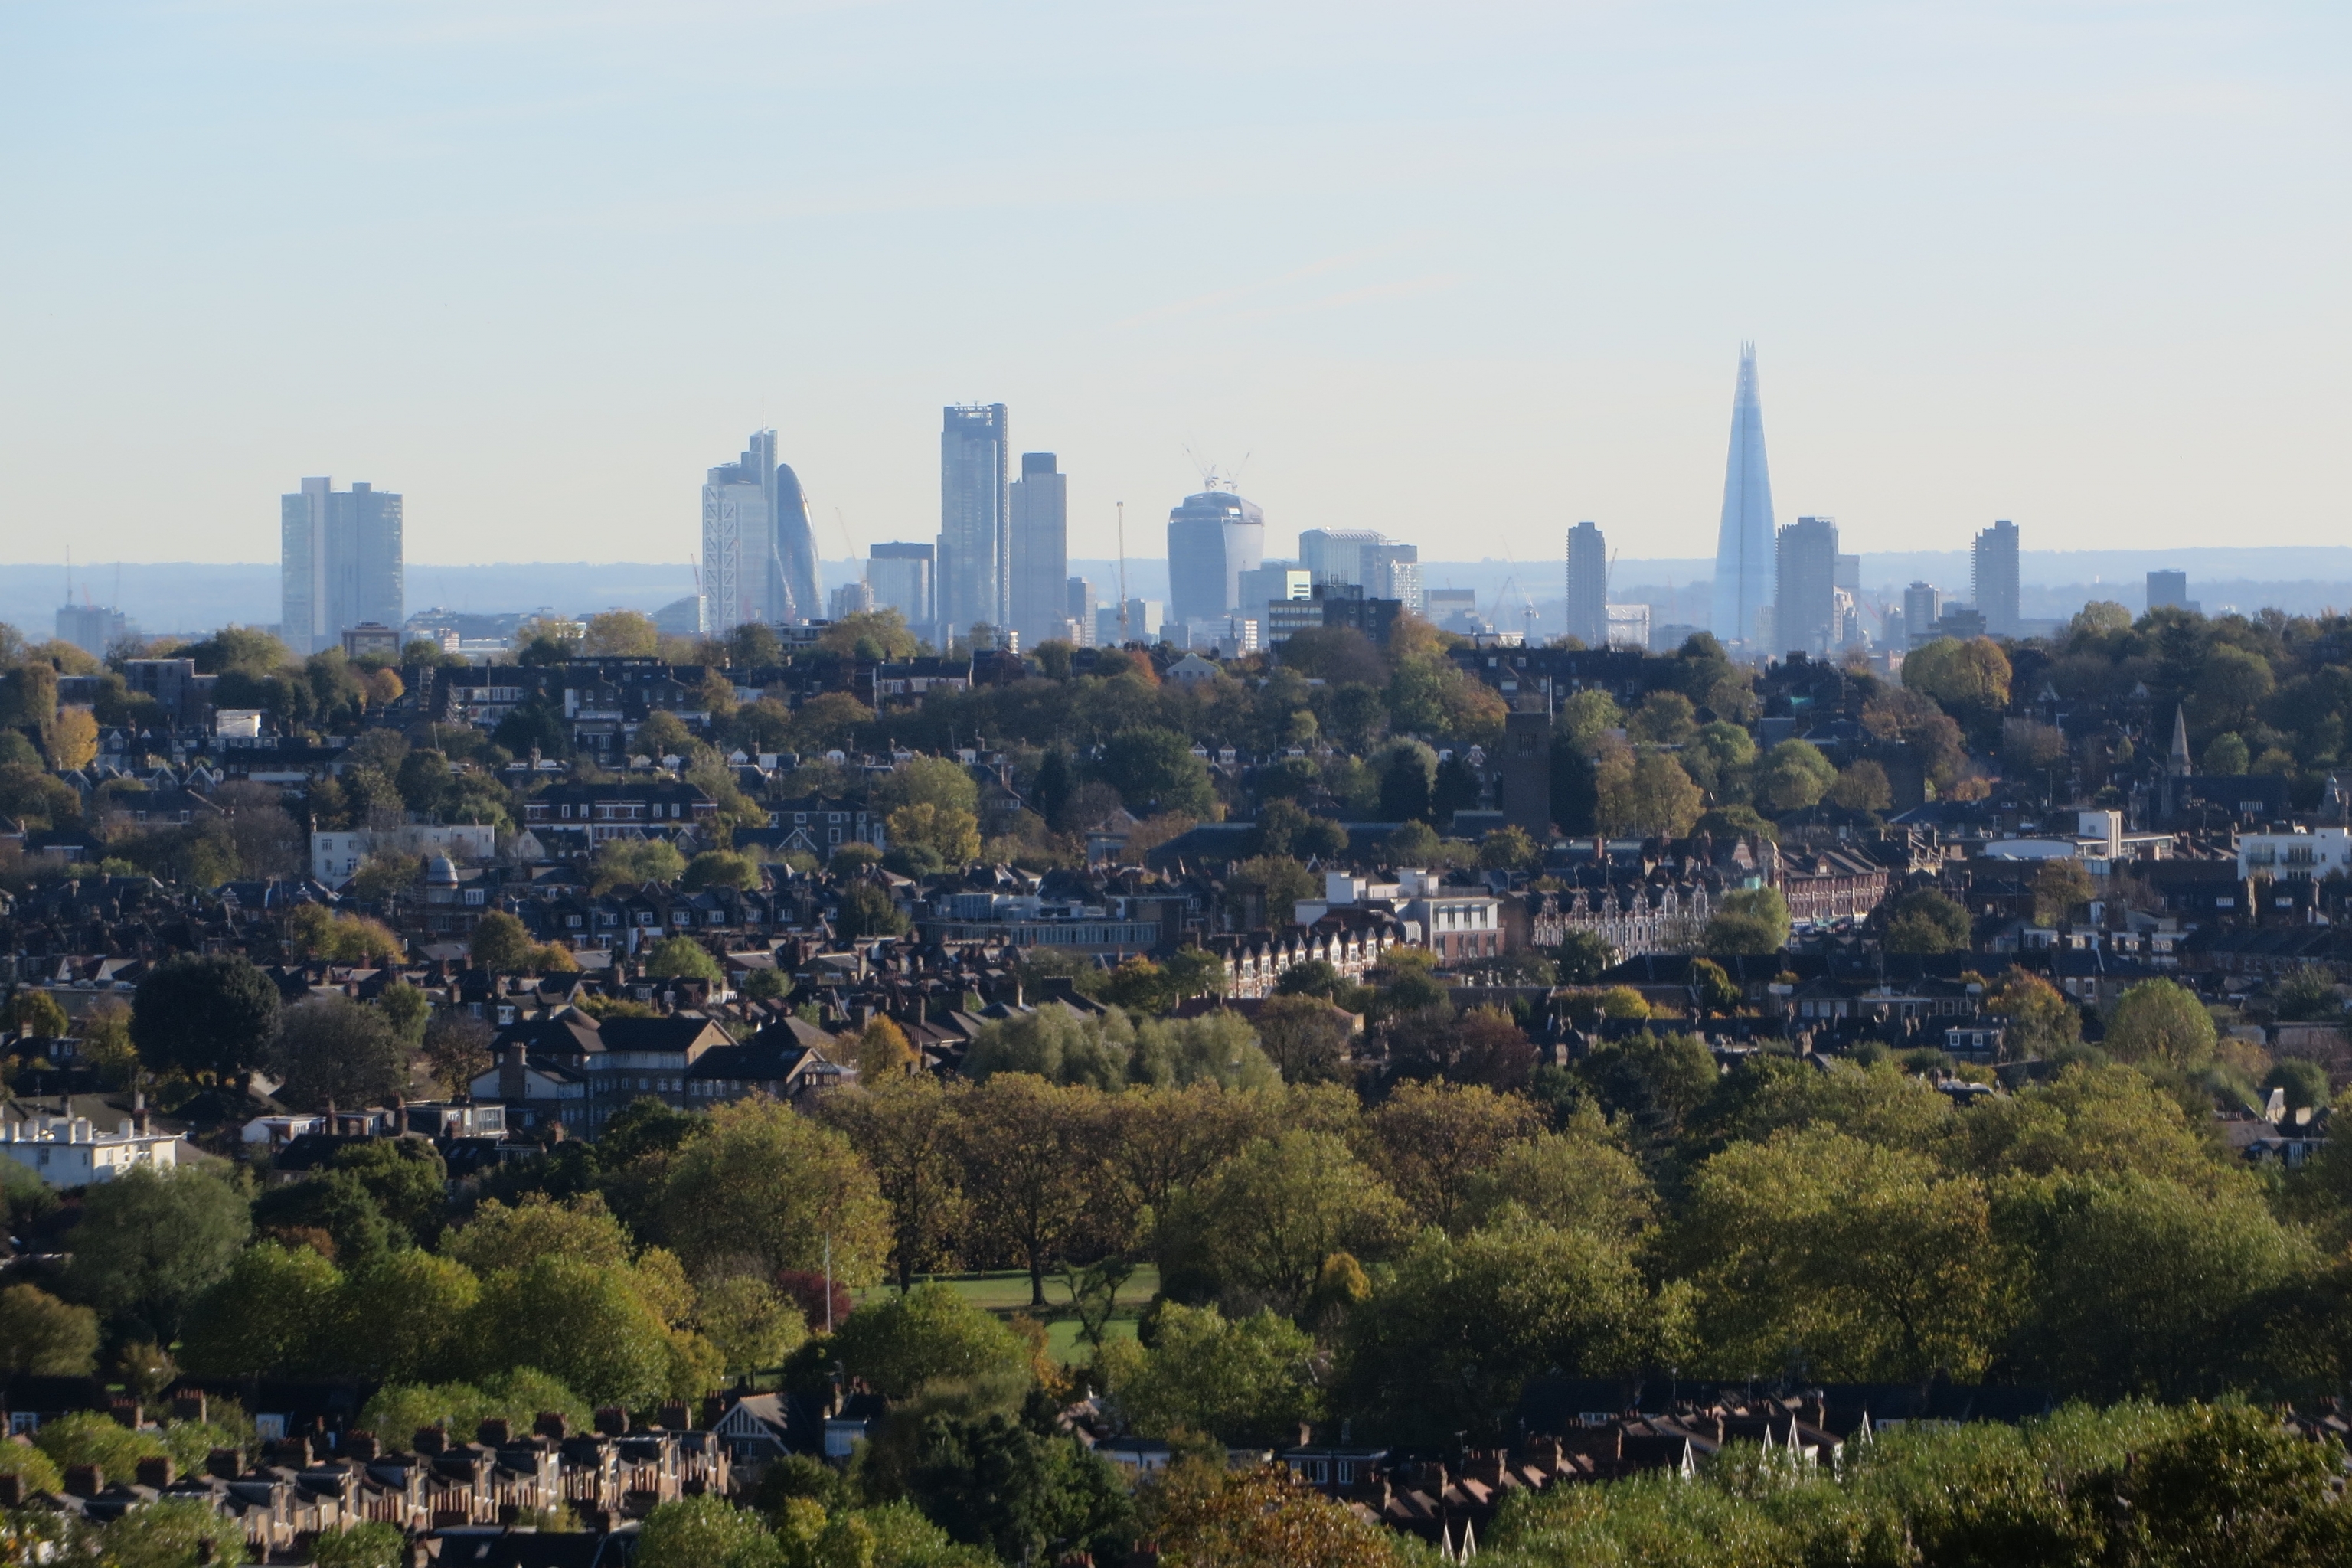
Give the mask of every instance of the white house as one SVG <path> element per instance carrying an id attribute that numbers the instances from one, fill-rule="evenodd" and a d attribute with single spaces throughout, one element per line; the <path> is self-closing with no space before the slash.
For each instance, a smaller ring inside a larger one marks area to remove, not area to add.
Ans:
<path id="1" fill-rule="evenodd" d="M 2243 879 L 2259 874 L 2284 879 L 2324 879 L 2332 872 L 2352 873 L 2352 830 L 2341 827 L 2324 827 L 2284 833 L 2241 834 L 2238 840 L 2239 877 Z"/>
<path id="2" fill-rule="evenodd" d="M 360 830 L 312 833 L 311 837 L 311 873 L 318 881 L 337 888 L 349 879 L 372 854 L 381 851 L 415 856 L 445 856 L 455 861 L 489 860 L 496 853 L 496 828 L 488 825 L 409 825 L 381 831 Z"/>
<path id="3" fill-rule="evenodd" d="M 131 1120 L 123 1118 L 114 1134 L 99 1132 L 89 1118 L 44 1117 L 22 1121 L 8 1121 L 0 1131 L 0 1151 L 34 1172 L 51 1187 L 64 1189 L 107 1182 L 139 1164 L 167 1171 L 176 1164 L 176 1136 L 170 1134 L 141 1133 Z"/>

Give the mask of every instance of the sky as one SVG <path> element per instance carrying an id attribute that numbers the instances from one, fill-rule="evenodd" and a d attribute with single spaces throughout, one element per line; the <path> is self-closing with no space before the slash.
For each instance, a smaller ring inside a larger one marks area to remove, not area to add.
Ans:
<path id="1" fill-rule="evenodd" d="M 1307 527 L 1377 527 L 1439 560 L 1557 561 L 1567 526 L 1591 517 L 1627 558 L 1712 553 L 1738 343 L 1757 342 L 1777 510 L 1837 516 L 1847 551 L 1953 549 L 1995 517 L 2015 519 L 2031 550 L 2352 540 L 2343 446 L 2352 410 L 2352 5 L 2276 1 L 1973 0 L 1968 4 L 1188 0 L 1156 5 L 703 0 L 0 0 L 0 562 L 274 560 L 278 495 L 319 472 L 404 492 L 411 562 L 688 561 L 698 547 L 698 485 L 764 417 L 809 490 L 825 557 L 936 532 L 940 406 L 1005 402 L 1016 447 L 1057 451 L 1070 480 L 1072 555 L 1106 556 L 1163 554 L 1165 512 L 1214 465 L 1266 510 L 1271 554 Z"/>

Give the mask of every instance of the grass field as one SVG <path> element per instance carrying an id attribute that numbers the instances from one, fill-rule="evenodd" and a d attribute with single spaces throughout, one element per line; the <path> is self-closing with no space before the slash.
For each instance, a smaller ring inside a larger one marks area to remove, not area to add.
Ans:
<path id="1" fill-rule="evenodd" d="M 977 1306 L 1004 1318 L 1031 1310 L 1032 1291 L 1026 1272 L 1005 1271 L 919 1277 L 921 1282 L 936 1281 L 949 1286 Z M 1087 1350 L 1078 1338 L 1078 1326 L 1066 1281 L 1050 1274 L 1044 1282 L 1047 1305 L 1038 1312 L 1046 1321 L 1050 1352 L 1065 1363 L 1086 1359 Z M 1137 1315 L 1159 1290 L 1157 1266 L 1145 1264 L 1122 1285 L 1108 1333 L 1128 1337 L 1135 1335 Z M 897 1292 L 894 1284 L 879 1284 L 852 1293 L 857 1304 L 884 1301 Z"/>

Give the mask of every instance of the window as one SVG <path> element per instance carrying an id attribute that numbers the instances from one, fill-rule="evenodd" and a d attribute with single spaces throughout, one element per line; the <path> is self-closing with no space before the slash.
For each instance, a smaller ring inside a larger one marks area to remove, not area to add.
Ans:
<path id="1" fill-rule="evenodd" d="M 1315 1479 L 1318 1483 L 1327 1483 L 1330 1480 L 1328 1460 L 1318 1459 L 1315 1463 Z"/>

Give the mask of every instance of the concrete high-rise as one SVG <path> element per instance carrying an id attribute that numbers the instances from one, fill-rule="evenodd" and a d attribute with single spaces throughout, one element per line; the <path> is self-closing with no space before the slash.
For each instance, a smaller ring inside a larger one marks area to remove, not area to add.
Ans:
<path id="1" fill-rule="evenodd" d="M 1932 635 L 1932 629 L 1945 612 L 1944 595 L 1940 589 L 1923 581 L 1914 581 L 1905 591 L 1903 615 L 1906 636 L 1916 638 L 1924 634 Z"/>
<path id="2" fill-rule="evenodd" d="M 1009 438 L 1006 405 L 950 405 L 944 409 L 941 445 L 941 521 L 936 571 L 939 617 L 950 635 L 961 637 L 976 622 L 996 626 L 1011 625 L 1011 556 Z"/>
<path id="3" fill-rule="evenodd" d="M 1770 494 L 1754 346 L 1743 343 L 1739 359 L 1714 581 L 1711 630 L 1725 646 L 1755 642 L 1759 637 L 1759 615 L 1775 605 L 1776 531 Z"/>
<path id="4" fill-rule="evenodd" d="M 1999 521 L 1975 537 L 1972 549 L 1972 584 L 1973 608 L 1984 620 L 1988 636 L 2014 637 L 2019 632 L 2020 606 L 2019 533 L 2013 521 Z"/>
<path id="5" fill-rule="evenodd" d="M 909 626 L 928 637 L 936 618 L 933 546 L 927 543 L 877 542 L 870 548 L 866 577 L 877 606 L 897 608 Z"/>
<path id="6" fill-rule="evenodd" d="M 1794 523 L 1778 531 L 1776 560 L 1775 652 L 1825 653 L 1841 642 L 1843 630 L 1837 599 L 1838 531 L 1832 518 L 1802 516 Z"/>
<path id="7" fill-rule="evenodd" d="M 1010 615 L 1024 649 L 1066 635 L 1066 477 L 1058 471 L 1055 453 L 1032 452 L 1021 455 L 1021 478 L 1010 487 L 1011 570 Z"/>
<path id="8" fill-rule="evenodd" d="M 129 636 L 129 623 L 121 612 L 110 607 L 69 603 L 58 608 L 55 616 L 55 633 L 57 639 L 79 648 L 94 658 L 103 659 L 112 648 Z"/>
<path id="9" fill-rule="evenodd" d="M 824 613 L 818 585 L 815 545 L 807 500 L 793 468 L 776 462 L 777 438 L 772 429 L 754 432 L 738 461 L 708 469 L 702 494 L 705 621 L 710 632 L 720 635 L 744 624 L 808 622 Z"/>
<path id="10" fill-rule="evenodd" d="M 1316 529 L 1300 533 L 1300 563 L 1316 584 L 1358 586 L 1369 598 L 1394 600 L 1417 616 L 1423 610 L 1423 594 L 1417 546 L 1395 542 L 1374 531 Z"/>
<path id="11" fill-rule="evenodd" d="M 2150 610 L 2171 607 L 2195 612 L 2201 610 L 2201 605 L 2189 598 L 2189 580 L 2185 571 L 2175 569 L 2159 569 L 2147 572 L 2146 581 L 2146 607 Z"/>
<path id="12" fill-rule="evenodd" d="M 1604 647 L 1609 634 L 1606 597 L 1608 564 L 1604 534 L 1592 521 L 1581 521 L 1568 531 L 1566 552 L 1566 632 L 1588 647 Z"/>
<path id="13" fill-rule="evenodd" d="M 348 491 L 335 491 L 329 477 L 303 478 L 299 491 L 281 497 L 281 637 L 295 653 L 308 655 L 339 646 L 341 632 L 366 621 L 396 627 L 404 620 L 404 497 L 356 482 Z"/>
<path id="14" fill-rule="evenodd" d="M 1171 586 L 1170 616 L 1176 622 L 1223 620 L 1242 605 L 1241 574 L 1258 571 L 1264 561 L 1265 521 L 1261 508 L 1230 491 L 1213 489 L 1188 496 L 1170 514 L 1167 534 Z"/>

